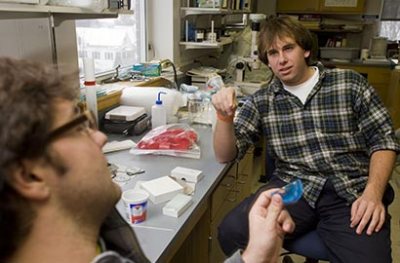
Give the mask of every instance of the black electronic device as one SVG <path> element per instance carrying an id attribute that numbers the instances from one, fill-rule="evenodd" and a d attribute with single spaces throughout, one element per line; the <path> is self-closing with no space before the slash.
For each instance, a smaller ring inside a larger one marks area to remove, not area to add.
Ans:
<path id="1" fill-rule="evenodd" d="M 146 131 L 146 130 L 150 128 L 151 124 L 151 117 L 146 114 L 144 114 L 132 121 L 120 120 L 116 120 L 104 119 L 103 126 L 104 131 L 110 133 L 115 133 L 129 135 L 139 135 Z"/>

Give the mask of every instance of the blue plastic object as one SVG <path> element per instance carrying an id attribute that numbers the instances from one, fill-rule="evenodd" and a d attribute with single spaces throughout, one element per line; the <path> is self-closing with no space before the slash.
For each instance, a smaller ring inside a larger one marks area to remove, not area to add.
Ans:
<path id="1" fill-rule="evenodd" d="M 295 203 L 302 197 L 303 193 L 303 187 L 302 183 L 300 179 L 297 179 L 292 182 L 281 188 L 284 192 L 280 191 L 276 193 L 278 193 L 282 196 L 282 200 L 285 205 L 287 205 Z"/>

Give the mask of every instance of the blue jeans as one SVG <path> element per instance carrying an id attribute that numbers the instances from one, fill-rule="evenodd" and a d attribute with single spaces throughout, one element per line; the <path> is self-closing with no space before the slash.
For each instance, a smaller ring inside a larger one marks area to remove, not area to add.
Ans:
<path id="1" fill-rule="evenodd" d="M 361 235 L 356 234 L 355 229 L 350 228 L 351 206 L 347 204 L 346 200 L 337 195 L 330 180 L 328 180 L 318 200 L 315 208 L 310 207 L 307 202 L 303 198 L 295 204 L 286 207 L 296 224 L 296 228 L 293 234 L 288 234 L 285 238 L 286 242 L 292 240 L 312 230 L 316 230 L 328 249 L 330 262 L 361 262 L 365 263 L 388 262 L 392 262 L 391 253 L 390 226 L 390 216 L 387 211 L 387 206 L 393 201 L 394 193 L 389 184 L 383 199 L 386 209 L 386 219 L 382 228 L 378 233 L 374 233 L 370 236 L 366 235 L 365 229 Z M 278 178 L 274 177 L 266 185 L 259 189 L 257 193 L 250 196 L 244 200 L 224 218 L 218 229 L 218 238 L 222 249 L 226 255 L 230 255 L 239 248 L 244 249 L 248 241 L 248 212 L 258 193 L 270 188 L 280 187 L 286 184 Z"/>

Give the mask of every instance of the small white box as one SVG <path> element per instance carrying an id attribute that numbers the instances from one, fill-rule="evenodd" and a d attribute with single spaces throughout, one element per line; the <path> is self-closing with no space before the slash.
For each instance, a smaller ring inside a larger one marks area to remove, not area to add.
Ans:
<path id="1" fill-rule="evenodd" d="M 156 179 L 144 182 L 141 184 L 141 188 L 148 192 L 150 196 L 149 197 L 151 201 L 155 204 L 161 203 L 169 200 L 179 193 L 182 193 L 184 189 L 181 185 L 168 176 L 164 176 Z"/>
<path id="2" fill-rule="evenodd" d="M 203 177 L 202 171 L 200 170 L 193 169 L 181 167 L 178 166 L 171 171 L 171 176 L 177 179 L 183 180 L 184 181 L 196 183 L 202 179 Z"/>
<path id="3" fill-rule="evenodd" d="M 163 214 L 169 216 L 175 217 L 179 217 L 192 203 L 192 197 L 184 194 L 177 194 L 174 198 L 167 203 L 163 208 Z"/>

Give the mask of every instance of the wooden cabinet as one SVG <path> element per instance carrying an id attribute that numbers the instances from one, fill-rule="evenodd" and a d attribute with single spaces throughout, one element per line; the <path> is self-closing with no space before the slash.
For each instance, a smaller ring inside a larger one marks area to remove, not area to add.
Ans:
<path id="1" fill-rule="evenodd" d="M 325 0 L 320 0 L 319 10 L 323 13 L 336 13 L 345 14 L 343 13 L 350 14 L 361 14 L 364 12 L 365 0 L 351 0 L 345 1 Z M 337 4 L 340 3 L 343 2 L 343 5 Z M 349 4 L 344 4 L 347 3 Z"/>
<path id="2" fill-rule="evenodd" d="M 344 14 L 362 14 L 364 10 L 365 0 L 350 0 L 346 1 L 324 0 L 304 0 L 300 1 L 286 0 L 277 0 L 276 9 L 277 13 L 321 13 Z"/>
<path id="3" fill-rule="evenodd" d="M 251 194 L 251 181 L 254 151 L 251 147 L 242 160 L 238 163 L 233 165 L 212 195 L 211 203 L 210 232 L 210 241 L 209 262 L 223 262 L 225 256 L 221 249 L 217 238 L 219 225 L 227 213 L 231 211 L 236 206 L 245 198 Z"/>
<path id="4" fill-rule="evenodd" d="M 300 1 L 286 0 L 277 0 L 276 5 L 276 12 L 279 13 L 303 13 L 318 12 L 319 10 L 319 0 L 304 0 Z"/>
<path id="5" fill-rule="evenodd" d="M 393 122 L 394 128 L 399 130 L 400 126 L 400 69 L 394 69 L 396 70 L 392 70 L 390 80 L 388 95 L 388 101 L 387 101 L 389 109 Z"/>
<path id="6" fill-rule="evenodd" d="M 238 202 L 240 202 L 248 196 L 249 196 L 252 190 L 252 185 L 253 167 L 254 153 L 254 149 L 252 146 L 252 148 L 248 150 L 248 151 L 244 157 L 238 165 L 237 175 L 237 179 L 236 183 L 238 195 L 237 196 Z"/>
<path id="7" fill-rule="evenodd" d="M 230 169 L 212 195 L 210 204 L 211 210 L 210 222 L 209 255 L 209 262 L 223 262 L 225 256 L 221 249 L 217 238 L 218 234 L 218 227 L 224 217 L 229 211 L 233 209 L 238 202 L 236 188 L 236 181 L 238 164 L 235 163 Z"/>
<path id="8" fill-rule="evenodd" d="M 251 191 L 251 179 L 253 168 L 253 161 L 254 151 L 252 147 L 239 163 L 232 163 L 228 170 L 212 192 L 206 203 L 207 208 L 189 235 L 184 241 L 174 256 L 169 262 L 177 263 L 184 262 L 204 263 L 211 262 L 223 262 L 226 257 L 219 246 L 218 237 L 218 227 L 225 216 L 229 212 L 235 207 L 246 197 L 250 195 Z"/>

